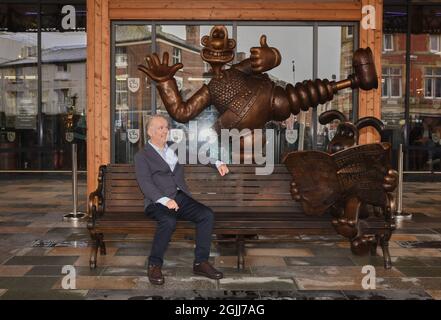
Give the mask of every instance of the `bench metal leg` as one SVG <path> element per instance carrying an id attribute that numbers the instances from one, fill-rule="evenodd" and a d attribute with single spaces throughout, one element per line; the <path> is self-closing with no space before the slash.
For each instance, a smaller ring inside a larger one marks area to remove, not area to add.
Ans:
<path id="1" fill-rule="evenodd" d="M 96 234 L 91 234 L 92 242 L 92 246 L 91 250 L 89 263 L 90 269 L 95 269 L 97 265 L 97 254 L 99 246 L 99 239 L 98 239 Z"/>
<path id="2" fill-rule="evenodd" d="M 389 250 L 389 240 L 391 236 L 390 232 L 389 234 L 385 234 L 381 236 L 380 240 L 381 246 L 383 252 L 384 262 L 384 268 L 387 269 L 391 269 L 392 265 L 391 258 Z"/>
<path id="3" fill-rule="evenodd" d="M 106 248 L 104 240 L 104 237 L 102 233 L 101 233 L 97 235 L 99 242 L 100 254 L 102 255 L 106 255 Z"/>
<path id="4" fill-rule="evenodd" d="M 373 256 L 377 256 L 377 249 L 379 241 L 379 236 L 377 235 L 376 234 L 375 239 L 372 243 L 370 250 L 370 255 Z"/>
<path id="5" fill-rule="evenodd" d="M 237 235 L 236 241 L 237 251 L 237 270 L 239 271 L 244 269 L 245 267 L 245 243 L 243 235 Z"/>

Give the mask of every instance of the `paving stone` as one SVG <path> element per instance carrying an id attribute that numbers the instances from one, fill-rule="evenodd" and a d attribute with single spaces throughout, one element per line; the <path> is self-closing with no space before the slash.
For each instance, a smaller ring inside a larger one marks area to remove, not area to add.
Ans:
<path id="1" fill-rule="evenodd" d="M 348 291 L 344 290 L 343 293 L 351 300 L 431 300 L 431 296 L 423 290 L 358 290 L 354 290 Z"/>
<path id="2" fill-rule="evenodd" d="M 433 299 L 437 300 L 441 300 L 441 290 L 426 290 L 426 291 Z"/>
<path id="3" fill-rule="evenodd" d="M 36 291 L 22 290 L 17 290 L 13 289 L 8 291 L 0 297 L 1 300 L 84 300 L 87 294 L 87 290 L 40 290 Z"/>
<path id="4" fill-rule="evenodd" d="M 362 273 L 362 266 L 323 266 L 289 266 L 285 267 L 251 267 L 252 276 L 274 276 L 276 275 L 280 277 L 311 277 L 317 276 L 354 277 L 354 278 L 366 275 Z M 387 277 L 402 277 L 404 276 L 399 269 L 394 267 L 391 269 L 385 269 L 381 266 L 375 268 L 376 276 Z"/>
<path id="5" fill-rule="evenodd" d="M 312 257 L 286 257 L 285 259 L 287 266 L 353 266 L 354 262 L 348 257 L 327 257 L 316 256 Z"/>
<path id="6" fill-rule="evenodd" d="M 441 249 L 441 241 L 397 241 L 398 244 L 403 248 L 426 248 Z"/>
<path id="7" fill-rule="evenodd" d="M 51 289 L 57 280 L 57 278 L 49 277 L 0 277 L 0 288 L 9 289 L 25 290 L 30 292 L 35 291 L 47 290 Z"/>
<path id="8" fill-rule="evenodd" d="M 296 257 L 303 257 L 307 256 L 308 257 L 313 256 L 313 254 L 310 249 L 298 249 L 278 248 L 246 248 L 245 252 L 247 256 L 276 256 L 281 257 L 285 256 Z"/>
<path id="9" fill-rule="evenodd" d="M 235 290 L 293 290 L 297 288 L 292 278 L 272 277 L 256 277 L 252 276 L 245 277 L 241 277 L 232 277 L 224 278 L 219 280 L 219 285 L 220 289 Z"/>
<path id="10" fill-rule="evenodd" d="M 59 266 L 68 265 L 73 265 L 78 258 L 78 256 L 17 256 L 12 258 L 5 263 L 7 265 L 61 265 Z"/>
<path id="11" fill-rule="evenodd" d="M 0 277 L 20 276 L 22 276 L 26 274 L 32 267 L 33 266 L 16 266 L 0 265 Z"/>
<path id="12" fill-rule="evenodd" d="M 342 291 L 336 290 L 304 290 L 282 291 L 278 290 L 270 291 L 265 291 L 261 290 L 263 291 L 259 291 L 260 299 L 267 300 L 320 300 L 347 300 L 347 298 Z"/>
<path id="13" fill-rule="evenodd" d="M 103 276 L 146 276 L 147 274 L 147 269 L 144 267 L 133 268 L 126 267 L 128 268 L 109 267 L 105 267 L 102 273 Z M 162 272 L 164 276 L 170 276 L 175 274 L 175 267 L 174 269 L 166 268 L 162 268 Z"/>
<path id="14" fill-rule="evenodd" d="M 229 290 L 178 290 L 159 288 L 149 289 L 141 290 L 137 289 L 127 290 L 89 290 L 86 298 L 92 300 L 196 300 L 210 299 L 247 300 L 252 300 L 260 298 L 259 292 L 255 291 Z"/>
<path id="15" fill-rule="evenodd" d="M 403 257 L 391 257 L 391 261 L 393 266 L 397 267 L 402 266 L 423 266 L 427 265 L 423 261 L 424 257 L 417 257 L 405 256 Z M 364 257 L 354 256 L 350 259 L 357 265 L 361 266 L 365 265 L 382 266 L 384 265 L 384 258 L 381 256 L 376 256 L 372 257 L 366 256 Z"/>
<path id="16" fill-rule="evenodd" d="M 295 282 L 298 288 L 302 290 L 362 290 L 362 278 L 366 275 L 361 275 L 357 277 L 349 276 L 336 276 L 330 275 L 326 276 L 320 275 L 312 275 L 314 276 L 294 277 Z"/>
<path id="17" fill-rule="evenodd" d="M 244 259 L 246 267 L 257 266 L 286 266 L 285 260 L 281 257 L 273 256 L 245 256 Z M 215 259 L 215 266 L 220 268 L 224 267 L 228 267 L 232 268 L 237 267 L 237 256 L 216 256 Z"/>
<path id="18" fill-rule="evenodd" d="M 54 276 L 58 277 L 63 276 L 67 273 L 63 273 L 63 266 L 33 266 L 26 272 L 25 276 Z M 95 269 L 91 269 L 88 267 L 80 267 L 76 266 L 75 271 L 77 276 L 97 276 L 102 273 L 104 268 L 98 267 Z"/>
<path id="19" fill-rule="evenodd" d="M 426 289 L 424 290 L 433 289 L 437 289 L 441 288 L 441 278 L 421 277 L 420 278 L 416 277 L 411 277 L 389 278 L 383 278 L 377 277 L 377 289 L 397 290 L 404 289 L 408 290 L 413 289 Z"/>
<path id="20" fill-rule="evenodd" d="M 440 277 L 441 279 L 441 266 L 435 267 L 436 266 L 428 267 L 402 267 L 401 266 L 397 267 L 397 269 L 406 276 L 409 277 Z"/>

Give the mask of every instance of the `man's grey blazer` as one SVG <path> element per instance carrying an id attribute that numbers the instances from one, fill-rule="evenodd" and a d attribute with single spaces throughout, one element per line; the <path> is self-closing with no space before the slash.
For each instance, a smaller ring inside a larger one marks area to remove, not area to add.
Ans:
<path id="1" fill-rule="evenodd" d="M 145 147 L 137 152 L 135 156 L 135 164 L 136 178 L 145 200 L 145 207 L 163 197 L 167 197 L 171 199 L 175 199 L 178 188 L 191 197 L 191 194 L 184 178 L 184 166 L 178 162 L 172 172 L 168 164 L 149 143 L 146 143 Z M 215 167 L 215 165 L 209 165 Z"/>

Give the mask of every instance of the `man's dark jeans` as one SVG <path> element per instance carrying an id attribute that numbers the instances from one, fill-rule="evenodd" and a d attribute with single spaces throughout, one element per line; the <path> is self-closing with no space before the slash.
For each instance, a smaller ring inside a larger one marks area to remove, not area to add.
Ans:
<path id="1" fill-rule="evenodd" d="M 175 200 L 179 207 L 177 211 L 170 209 L 163 205 L 158 203 L 151 203 L 145 210 L 145 214 L 151 218 L 157 221 L 157 227 L 152 246 L 149 258 L 149 264 L 158 265 L 162 266 L 164 255 L 167 249 L 169 242 L 176 227 L 176 220 L 184 220 L 196 223 L 196 241 L 195 256 L 194 263 L 208 261 L 212 237 L 212 233 L 214 221 L 214 215 L 212 210 L 206 206 L 198 202 L 181 191 L 178 191 Z"/>

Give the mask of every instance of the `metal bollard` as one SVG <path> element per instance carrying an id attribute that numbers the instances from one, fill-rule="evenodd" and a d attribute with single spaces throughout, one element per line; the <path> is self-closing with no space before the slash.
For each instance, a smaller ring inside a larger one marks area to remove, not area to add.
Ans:
<path id="1" fill-rule="evenodd" d="M 73 211 L 70 213 L 64 215 L 63 220 L 66 221 L 77 221 L 84 218 L 86 215 L 85 213 L 77 211 L 78 197 L 77 171 L 77 144 L 73 143 L 72 146 L 72 182 L 73 204 Z"/>
<path id="2" fill-rule="evenodd" d="M 399 147 L 398 168 L 399 179 L 398 182 L 398 195 L 397 208 L 396 217 L 399 218 L 411 218 L 412 214 L 403 212 L 403 205 L 402 207 L 403 201 L 403 165 L 404 161 L 403 146 L 401 143 Z"/>

